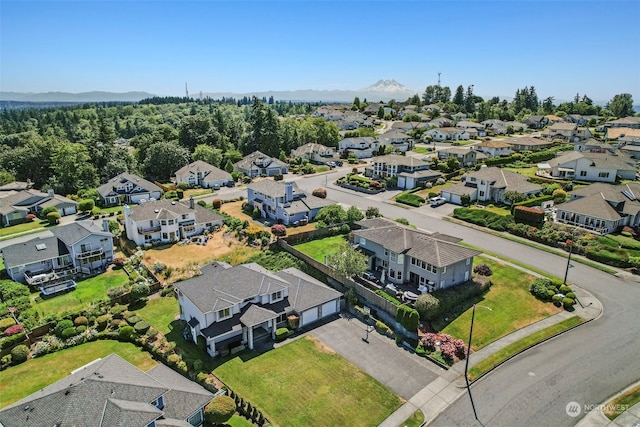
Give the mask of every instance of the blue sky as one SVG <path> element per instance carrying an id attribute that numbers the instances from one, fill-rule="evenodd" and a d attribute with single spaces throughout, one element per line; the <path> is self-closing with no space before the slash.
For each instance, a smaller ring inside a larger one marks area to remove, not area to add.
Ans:
<path id="1" fill-rule="evenodd" d="M 24 92 L 143 91 L 161 95 L 182 95 L 187 81 L 191 93 L 313 89 L 324 90 L 365 88 L 380 79 L 391 78 L 421 93 L 428 84 L 435 84 L 440 71 L 443 86 L 474 85 L 476 94 L 483 96 L 512 96 L 517 88 L 534 85 L 540 98 L 553 96 L 557 99 L 570 99 L 578 92 L 598 101 L 611 99 L 617 93 L 630 92 L 637 104 L 640 100 L 640 1 L 374 1 L 256 1 L 140 1 L 65 1 L 2 1 L 0 5 L 0 90 Z"/>

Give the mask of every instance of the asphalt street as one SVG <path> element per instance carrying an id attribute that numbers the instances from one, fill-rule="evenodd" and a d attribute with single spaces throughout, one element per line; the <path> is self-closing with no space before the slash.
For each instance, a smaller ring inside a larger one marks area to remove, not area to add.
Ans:
<path id="1" fill-rule="evenodd" d="M 597 405 L 640 378 L 640 283 L 627 281 L 579 263 L 573 263 L 574 267 L 570 269 L 568 281 L 580 285 L 601 300 L 605 310 L 602 317 L 536 347 L 515 358 L 472 386 L 472 390 L 480 421 L 487 426 L 573 426 L 584 414 L 584 410 L 578 418 L 567 416 L 566 407 L 569 402 L 577 402 L 582 405 Z M 337 202 L 357 206 L 362 209 L 376 205 L 384 216 L 393 218 L 404 217 L 419 228 L 461 237 L 467 243 L 528 264 L 560 277 L 564 276 L 567 258 L 552 254 L 457 224 L 438 219 L 432 208 L 407 209 L 389 204 L 379 196 L 362 196 L 330 184 L 340 173 L 334 172 L 325 176 L 321 175 L 298 179 L 297 186 L 308 191 L 328 183 L 328 198 Z M 480 425 L 474 418 L 468 398 L 466 394 L 447 408 L 431 425 L 438 426 L 471 426 Z"/>

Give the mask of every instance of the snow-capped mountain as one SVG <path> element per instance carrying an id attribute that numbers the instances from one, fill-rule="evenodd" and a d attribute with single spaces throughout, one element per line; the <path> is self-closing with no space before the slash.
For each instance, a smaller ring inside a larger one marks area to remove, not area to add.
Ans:
<path id="1" fill-rule="evenodd" d="M 417 92 L 401 84 L 393 79 L 387 79 L 385 80 L 379 80 L 374 84 L 361 90 L 365 92 L 373 92 L 392 93 L 413 94 Z"/>

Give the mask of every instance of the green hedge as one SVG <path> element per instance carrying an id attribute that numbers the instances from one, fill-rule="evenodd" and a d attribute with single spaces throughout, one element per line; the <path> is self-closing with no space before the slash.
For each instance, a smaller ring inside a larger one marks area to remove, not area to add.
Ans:
<path id="1" fill-rule="evenodd" d="M 276 330 L 275 335 L 275 340 L 278 342 L 282 341 L 288 337 L 289 335 L 289 329 L 285 327 L 281 327 Z"/>
<path id="2" fill-rule="evenodd" d="M 420 316 L 416 310 L 406 305 L 402 304 L 397 307 L 396 321 L 402 325 L 406 330 L 411 331 L 416 331 L 418 327 Z"/>
<path id="3" fill-rule="evenodd" d="M 24 341 L 26 338 L 26 332 L 22 332 L 17 334 L 4 338 L 0 341 L 0 348 L 3 349 L 9 348 L 13 346 L 17 343 Z"/>
<path id="4" fill-rule="evenodd" d="M 490 288 L 491 284 L 489 279 L 482 281 L 478 279 L 454 287 L 438 290 L 430 294 L 426 293 L 419 296 L 415 306 L 422 320 L 432 320 L 442 316 L 449 312 L 456 306 L 474 297 L 482 294 Z"/>
<path id="5" fill-rule="evenodd" d="M 510 224 L 515 223 L 512 215 L 500 215 L 490 211 L 486 210 L 470 208 L 455 208 L 453 214 L 454 217 L 471 223 L 498 231 L 507 231 Z"/>
<path id="6" fill-rule="evenodd" d="M 524 201 L 515 203 L 512 204 L 512 214 L 514 209 L 517 206 L 523 206 L 527 207 L 538 206 L 542 204 L 542 203 L 546 201 L 553 200 L 553 196 L 551 195 L 545 195 L 541 196 L 528 199 Z"/>
<path id="7" fill-rule="evenodd" d="M 376 294 L 382 297 L 388 301 L 396 305 L 400 305 L 403 303 L 395 297 L 390 295 L 384 291 L 379 289 L 375 291 Z"/>
<path id="8" fill-rule="evenodd" d="M 425 203 L 425 199 L 422 197 L 415 194 L 406 193 L 402 193 L 396 197 L 396 201 L 400 203 L 406 204 L 411 206 L 418 207 Z"/>

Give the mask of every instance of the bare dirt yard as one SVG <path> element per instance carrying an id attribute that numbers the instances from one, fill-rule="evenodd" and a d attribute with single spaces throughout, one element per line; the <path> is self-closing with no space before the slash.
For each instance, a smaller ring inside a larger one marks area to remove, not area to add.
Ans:
<path id="1" fill-rule="evenodd" d="M 269 227 L 265 227 L 263 222 L 254 220 L 252 217 L 246 214 L 242 211 L 242 207 L 243 201 L 238 201 L 234 202 L 226 203 L 221 206 L 221 211 L 241 220 L 247 220 L 251 224 L 255 224 L 269 230 Z M 293 227 L 287 226 L 287 235 L 293 235 L 299 233 L 316 229 L 315 224 L 309 223 L 303 226 Z"/>

